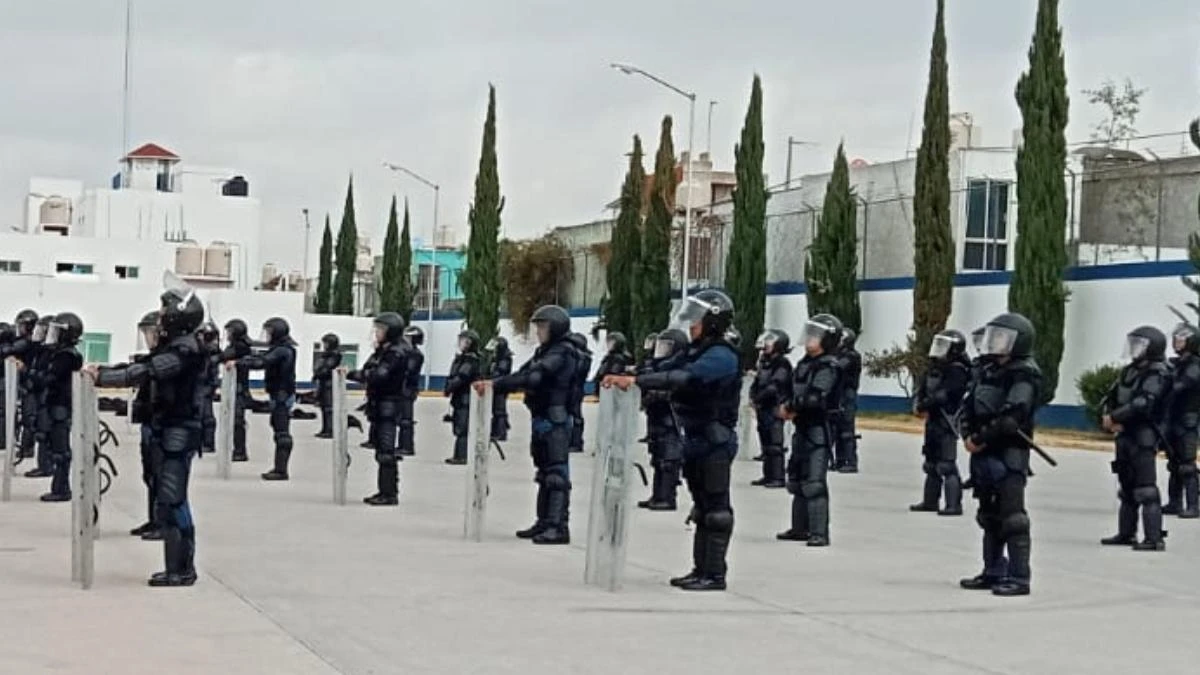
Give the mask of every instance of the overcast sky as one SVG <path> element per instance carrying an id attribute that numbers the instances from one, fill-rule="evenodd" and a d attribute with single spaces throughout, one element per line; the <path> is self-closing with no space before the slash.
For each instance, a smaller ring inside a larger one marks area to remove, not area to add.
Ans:
<path id="1" fill-rule="evenodd" d="M 717 100 L 711 139 L 718 168 L 730 169 L 753 72 L 764 77 L 766 166 L 773 182 L 783 179 L 787 135 L 817 144 L 796 149 L 795 174 L 825 171 L 842 136 L 851 156 L 879 162 L 904 156 L 914 114 L 919 128 L 934 4 L 933 0 L 766 0 L 667 2 L 636 0 L 344 0 L 318 3 L 311 0 L 135 0 L 131 145 L 156 141 L 194 163 L 238 168 L 253 178 L 273 238 L 278 263 L 300 267 L 302 207 L 338 220 L 348 175 L 354 173 L 359 231 L 381 242 L 387 202 L 393 192 L 410 199 L 418 236 L 429 224 L 433 197 L 427 188 L 382 170 L 381 159 L 404 164 L 442 184 L 441 221 L 459 226 L 461 242 L 477 163 L 488 81 L 498 85 L 500 179 L 508 203 L 503 218 L 506 236 L 522 236 L 599 217 L 619 187 L 632 134 L 640 133 L 653 153 L 661 114 L 676 115 L 676 149 L 687 148 L 687 105 L 680 96 L 607 68 L 610 61 L 628 61 L 698 94 L 695 148 L 705 149 L 708 100 Z M 106 184 L 124 150 L 121 146 L 121 93 L 125 0 L 0 0 L 0 225 L 19 222 L 30 175 L 85 179 L 89 185 Z M 1200 110 L 1200 8 L 1194 0 L 1064 0 L 1062 12 L 1072 107 L 1071 140 L 1084 139 L 1095 117 L 1079 89 L 1127 76 L 1149 89 L 1139 127 L 1145 133 L 1181 130 Z M 1036 0 L 953 0 L 948 12 L 952 109 L 972 112 L 989 145 L 1007 144 L 1020 119 L 1012 95 L 1032 34 Z"/>

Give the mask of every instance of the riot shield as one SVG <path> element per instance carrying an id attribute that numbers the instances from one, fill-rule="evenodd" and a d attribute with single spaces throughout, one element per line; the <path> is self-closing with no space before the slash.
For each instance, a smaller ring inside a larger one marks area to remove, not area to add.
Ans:
<path id="1" fill-rule="evenodd" d="M 337 368 L 332 372 L 330 381 L 332 401 L 332 462 L 333 502 L 338 505 L 346 505 L 348 469 L 350 460 L 348 448 L 348 411 L 346 403 L 347 373 L 346 368 Z"/>
<path id="2" fill-rule="evenodd" d="M 85 590 L 92 586 L 94 571 L 94 545 L 97 535 L 100 484 L 97 466 L 100 444 L 98 405 L 95 387 L 90 377 L 83 373 L 75 373 L 73 377 L 72 398 L 71 442 L 72 480 L 72 581 L 78 581 Z"/>
<path id="3" fill-rule="evenodd" d="M 599 454 L 595 463 L 589 519 L 585 573 L 585 583 L 601 585 L 611 591 L 616 591 L 621 584 L 626 553 L 631 482 L 639 412 L 640 392 L 635 386 L 626 392 L 616 388 L 602 389 L 600 395 L 600 408 L 602 423 L 598 424 L 601 436 Z"/>
<path id="4" fill-rule="evenodd" d="M 16 437 L 16 414 L 18 403 L 18 396 L 19 372 L 16 367 L 17 363 L 15 358 L 9 357 L 3 362 L 4 374 L 4 416 L 3 420 L 6 444 L 2 478 L 0 482 L 0 499 L 6 502 L 11 500 L 11 484 L 16 456 L 19 451 L 19 444 Z"/>
<path id="5" fill-rule="evenodd" d="M 587 449 L 586 454 L 593 457 L 597 457 L 601 451 L 606 434 L 606 430 L 611 426 L 611 421 L 610 417 L 611 411 L 603 405 L 599 405 L 596 418 L 592 428 L 590 448 Z M 602 397 L 603 388 L 598 388 L 596 392 L 598 397 Z"/>
<path id="6" fill-rule="evenodd" d="M 482 395 L 472 389 L 469 406 L 469 423 L 467 441 L 469 470 L 467 474 L 465 501 L 464 538 L 479 542 L 483 540 L 487 498 L 489 493 L 489 481 L 488 472 L 491 453 L 491 428 L 493 389 L 488 386 Z"/>
<path id="7" fill-rule="evenodd" d="M 234 440 L 235 410 L 237 395 L 237 380 L 236 367 L 234 363 L 230 362 L 221 364 L 220 391 L 220 400 L 217 412 L 216 447 L 216 460 L 218 478 L 230 480 L 232 472 L 232 459 Z"/>
<path id="8" fill-rule="evenodd" d="M 761 450 L 759 446 L 756 422 L 756 412 L 750 398 L 750 387 L 755 377 L 753 373 L 744 376 L 739 402 L 738 415 L 738 449 L 737 460 L 752 460 Z"/>

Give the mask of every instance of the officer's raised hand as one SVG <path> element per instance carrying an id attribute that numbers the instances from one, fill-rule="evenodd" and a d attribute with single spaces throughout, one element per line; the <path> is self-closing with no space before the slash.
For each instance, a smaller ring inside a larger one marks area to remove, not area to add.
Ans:
<path id="1" fill-rule="evenodd" d="M 636 383 L 636 378 L 631 376 L 623 375 L 607 375 L 601 382 L 602 388 L 609 388 L 616 387 L 622 391 L 626 391 Z"/>
<path id="2" fill-rule="evenodd" d="M 472 387 L 477 394 L 482 395 L 485 393 L 492 384 L 491 380 L 476 380 L 472 385 Z"/>

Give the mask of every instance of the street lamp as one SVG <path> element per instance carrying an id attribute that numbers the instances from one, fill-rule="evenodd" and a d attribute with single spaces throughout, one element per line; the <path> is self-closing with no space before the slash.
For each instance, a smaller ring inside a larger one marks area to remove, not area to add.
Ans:
<path id="1" fill-rule="evenodd" d="M 685 220 L 683 234 L 683 247 L 681 295 L 681 300 L 686 300 L 688 293 L 690 245 L 692 212 L 692 194 L 694 187 L 693 183 L 692 168 L 694 161 L 694 128 L 695 106 L 697 97 L 695 93 L 686 91 L 640 68 L 627 64 L 613 63 L 609 66 L 627 75 L 640 75 L 688 99 L 689 103 L 688 160 L 685 170 L 686 174 L 687 190 L 685 198 Z"/>
<path id="2" fill-rule="evenodd" d="M 790 135 L 787 141 L 788 145 L 787 150 L 785 189 L 790 189 L 792 172 L 792 150 L 793 146 L 813 146 L 818 144 L 812 142 L 796 140 Z"/>
<path id="3" fill-rule="evenodd" d="M 435 279 L 438 274 L 438 269 L 436 263 L 437 250 L 436 243 L 440 190 L 439 185 L 406 168 L 383 160 L 382 166 L 394 173 L 402 173 L 414 179 L 432 189 L 434 194 L 432 229 L 429 244 L 431 273 L 427 283 L 428 312 L 427 319 L 427 332 L 429 340 L 433 340 L 433 323 Z M 425 389 L 430 390 L 431 372 L 431 359 L 426 358 L 425 363 Z"/>

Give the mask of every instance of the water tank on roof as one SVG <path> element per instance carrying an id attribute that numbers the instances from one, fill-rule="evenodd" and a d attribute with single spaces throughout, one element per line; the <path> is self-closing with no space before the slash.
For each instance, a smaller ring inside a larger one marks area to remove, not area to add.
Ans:
<path id="1" fill-rule="evenodd" d="M 204 251 L 197 242 L 190 240 L 185 240 L 177 246 L 175 260 L 175 274 L 182 276 L 201 276 L 204 272 Z"/>
<path id="2" fill-rule="evenodd" d="M 232 248 L 224 242 L 215 241 L 204 252 L 204 272 L 205 276 L 227 278 L 231 277 L 232 259 Z"/>
<path id="3" fill-rule="evenodd" d="M 53 196 L 44 200 L 39 209 L 39 215 L 40 225 L 45 226 L 54 226 L 63 227 L 70 226 L 72 206 L 70 200 L 62 197 Z"/>
<path id="4" fill-rule="evenodd" d="M 227 181 L 222 186 L 222 195 L 234 197 L 249 197 L 249 185 L 243 176 L 234 176 L 234 177 Z"/>

